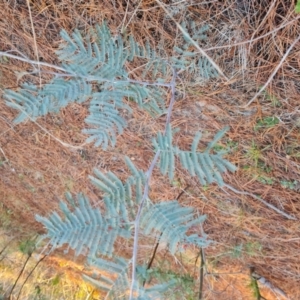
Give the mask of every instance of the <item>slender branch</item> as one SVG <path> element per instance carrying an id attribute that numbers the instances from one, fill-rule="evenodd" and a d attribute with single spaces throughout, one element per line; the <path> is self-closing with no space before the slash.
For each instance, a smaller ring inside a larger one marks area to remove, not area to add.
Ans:
<path id="1" fill-rule="evenodd" d="M 293 220 L 297 220 L 297 218 L 290 215 L 278 209 L 278 208 L 273 205 L 269 203 L 263 199 L 251 193 L 247 192 L 242 192 L 227 184 L 224 185 L 224 186 L 238 194 L 241 194 L 250 196 L 255 199 L 259 201 L 268 207 L 280 214 L 288 219 Z"/>
<path id="2" fill-rule="evenodd" d="M 170 83 L 171 89 L 171 96 L 170 103 L 168 108 L 166 121 L 165 124 L 165 129 L 164 134 L 166 134 L 168 125 L 170 124 L 173 107 L 173 106 L 175 102 L 176 83 L 177 74 L 174 68 L 172 68 L 172 70 L 173 74 L 172 79 Z"/>
<path id="3" fill-rule="evenodd" d="M 10 54 L 7 52 L 0 51 L 0 56 L 3 56 L 15 59 L 34 65 L 38 65 L 52 68 L 53 69 L 60 70 L 58 71 L 68 72 L 68 71 L 61 67 L 59 67 L 55 65 L 43 62 L 39 62 L 37 61 L 31 60 L 28 58 L 22 58 L 22 57 L 11 54 Z M 71 74 L 74 75 L 75 75 L 75 73 Z"/>
<path id="4" fill-rule="evenodd" d="M 190 186 L 189 183 L 179 194 L 176 199 L 178 201 L 180 198 Z"/>
<path id="5" fill-rule="evenodd" d="M 148 270 L 150 269 L 154 260 L 159 244 L 160 238 L 162 235 L 162 233 L 161 233 L 157 243 L 154 249 L 153 254 L 148 264 L 147 269 Z M 144 282 L 143 287 L 145 283 L 146 282 Z"/>
<path id="6" fill-rule="evenodd" d="M 38 62 L 39 78 L 39 82 L 41 88 L 42 85 L 42 80 L 40 70 L 40 65 L 38 49 L 36 39 L 36 35 L 33 22 L 32 14 L 30 4 L 30 0 L 26 0 L 27 5 L 29 13 L 30 20 L 31 26 L 33 37 L 34 42 L 34 46 L 36 58 Z"/>
<path id="7" fill-rule="evenodd" d="M 155 257 L 158 247 L 159 247 L 160 239 L 162 235 L 162 233 L 161 233 L 159 238 L 158 239 L 155 247 L 151 258 L 147 266 L 147 270 L 149 270 L 151 267 Z M 187 188 L 189 188 L 189 185 L 187 185 L 179 194 L 176 198 L 177 202 L 179 199 L 184 193 Z M 146 280 L 143 281 L 143 286 L 145 286 Z"/>
<path id="8" fill-rule="evenodd" d="M 134 288 L 136 280 L 136 268 L 137 260 L 138 244 L 139 232 L 140 220 L 143 207 L 148 196 L 150 181 L 152 173 L 160 154 L 160 148 L 156 153 L 146 174 L 147 179 L 144 188 L 143 196 L 134 222 L 134 241 L 132 259 L 132 277 L 130 291 L 130 295 L 129 299 L 132 300 L 133 296 Z M 171 96 L 170 103 L 168 108 L 164 134 L 166 133 L 167 128 L 170 123 L 172 112 L 172 110 L 175 100 L 176 82 L 177 74 L 173 67 L 173 75 L 172 79 L 170 83 L 171 87 Z"/>
<path id="9" fill-rule="evenodd" d="M 162 235 L 162 233 L 161 233 L 159 238 L 158 239 L 158 240 L 155 247 L 151 258 L 147 266 L 147 270 L 149 270 L 151 267 L 153 262 L 158 248 L 160 243 L 160 239 Z M 146 279 L 144 279 L 143 284 L 144 287 L 146 283 Z"/>
<path id="10" fill-rule="evenodd" d="M 10 241 L 9 239 L 9 242 L 4 246 L 0 252 L 0 255 L 2 255 L 2 254 L 5 250 L 10 244 L 14 239 L 13 237 Z"/>
<path id="11" fill-rule="evenodd" d="M 148 86 L 156 86 L 172 88 L 172 83 L 162 83 L 158 82 L 142 81 L 130 79 L 124 80 L 111 80 L 104 78 L 96 76 L 84 75 L 79 75 L 75 73 L 70 72 L 70 71 L 52 64 L 37 61 L 31 60 L 25 57 L 25 58 L 11 54 L 7 52 L 0 51 L 0 57 L 3 56 L 18 60 L 35 65 L 48 67 L 51 68 L 64 72 L 64 74 L 57 73 L 53 72 L 45 72 L 45 73 L 54 75 L 60 77 L 73 77 L 85 79 L 87 81 L 99 81 L 103 82 L 120 83 L 134 83 L 143 85 Z M 32 74 L 36 72 L 28 72 L 28 74 Z M 38 72 L 40 71 L 35 71 Z"/>
<path id="12" fill-rule="evenodd" d="M 18 276 L 14 283 L 13 287 L 12 288 L 8 297 L 8 299 L 10 299 L 12 295 L 14 289 L 21 276 L 22 275 L 27 264 L 32 255 L 32 253 L 31 251 L 28 255 L 28 256 Z"/>
<path id="13" fill-rule="evenodd" d="M 36 264 L 32 270 L 30 272 L 24 281 L 20 289 L 16 300 L 18 300 L 20 296 L 22 290 L 25 284 L 32 274 L 37 267 L 47 256 L 48 255 L 44 255 Z"/>
<path id="14" fill-rule="evenodd" d="M 249 271 L 250 271 L 251 286 L 253 287 L 254 291 L 254 295 L 256 299 L 257 300 L 267 300 L 267 299 L 263 297 L 260 293 L 260 290 L 258 284 L 257 279 L 254 272 L 255 270 L 255 268 L 254 267 L 250 267 Z"/>
<path id="15" fill-rule="evenodd" d="M 132 300 L 133 296 L 134 288 L 136 280 L 136 263 L 137 259 L 138 243 L 140 219 L 142 210 L 145 202 L 148 196 L 149 188 L 150 181 L 153 170 L 158 159 L 160 154 L 160 150 L 159 149 L 156 153 L 154 158 L 147 172 L 146 171 L 147 177 L 147 179 L 145 184 L 143 196 L 134 223 L 134 243 L 133 247 L 132 264 L 132 279 L 130 291 L 130 300 Z"/>
<path id="16" fill-rule="evenodd" d="M 200 248 L 200 255 L 201 259 L 200 268 L 200 277 L 199 294 L 199 300 L 202 300 L 203 298 L 203 289 L 204 273 L 204 259 L 203 250 L 204 249 Z"/>

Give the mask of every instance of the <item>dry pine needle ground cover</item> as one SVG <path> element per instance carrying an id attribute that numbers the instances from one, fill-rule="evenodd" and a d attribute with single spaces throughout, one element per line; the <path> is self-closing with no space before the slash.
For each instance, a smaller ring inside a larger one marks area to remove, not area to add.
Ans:
<path id="1" fill-rule="evenodd" d="M 201 47 L 213 58 L 228 78 L 194 84 L 192 78 L 181 78 L 177 88 L 181 96 L 175 103 L 171 126 L 181 128 L 176 140 L 181 148 L 188 149 L 196 131 L 201 130 L 204 134 L 204 141 L 209 141 L 214 133 L 229 124 L 230 130 L 220 143 L 220 147 L 231 149 L 227 159 L 238 166 L 238 172 L 225 175 L 225 181 L 237 190 L 257 195 L 298 220 L 288 220 L 249 195 L 239 194 L 225 188 L 221 189 L 215 185 L 204 187 L 179 168 L 176 182 L 171 184 L 156 171 L 151 182 L 151 198 L 164 200 L 174 199 L 184 190 L 180 200 L 181 204 L 192 206 L 208 216 L 203 229 L 215 243 L 204 251 L 208 270 L 204 282 L 204 299 L 253 299 L 252 291 L 248 286 L 250 282 L 249 267 L 255 267 L 255 272 L 280 289 L 291 299 L 300 299 L 300 228 L 299 224 L 300 214 L 300 42 L 296 43 L 283 61 L 284 54 L 300 35 L 299 15 L 294 14 L 294 1 L 274 0 L 249 1 L 229 0 L 225 1 L 207 1 L 203 4 L 196 4 L 202 1 L 186 1 L 186 7 L 174 17 L 180 23 L 188 14 L 200 24 L 210 24 L 209 38 Z M 118 137 L 117 148 L 106 152 L 86 144 L 81 149 L 63 146 L 56 139 L 75 146 L 83 145 L 86 137 L 81 133 L 87 113 L 86 105 L 71 104 L 58 114 L 39 118 L 36 123 L 29 122 L 16 126 L 11 122 L 16 113 L 5 105 L 4 100 L 0 97 L 0 197 L 1 207 L 12 212 L 13 216 L 25 230 L 43 232 L 34 219 L 35 214 L 46 215 L 57 208 L 59 200 L 67 190 L 73 193 L 86 192 L 96 204 L 97 194 L 87 179 L 94 167 L 115 172 L 119 177 L 124 179 L 129 175 L 122 158 L 126 155 L 133 159 L 137 167 L 146 170 L 152 156 L 151 138 L 164 126 L 164 117 L 154 120 L 144 112 L 136 108 L 123 135 Z M 18 55 L 22 53 L 31 59 L 36 60 L 36 42 L 39 60 L 57 65 L 54 52 L 60 41 L 59 31 L 63 28 L 69 32 L 76 28 L 86 32 L 89 27 L 106 20 L 111 30 L 117 32 L 124 26 L 142 45 L 147 38 L 154 46 L 163 39 L 166 50 L 171 49 L 179 33 L 173 21 L 167 18 L 158 0 L 128 1 L 114 0 L 96 1 L 46 0 L 30 1 L 31 18 L 27 1 L 3 0 L 0 4 L 0 49 Z M 12 59 L 5 59 L 0 59 L 0 83 L 1 93 L 5 88 L 14 89 L 25 80 L 38 83 L 39 77 L 30 75 L 22 77 L 20 72 L 32 70 L 28 64 Z M 261 293 L 267 299 L 277 299 L 272 289 L 261 286 Z M 269 78 L 271 79 L 267 87 L 254 101 L 250 101 Z M 194 263 L 196 251 L 192 251 L 185 259 Z M 31 19 L 34 25 L 35 37 L 32 30 Z M 47 75 L 43 75 L 43 80 L 48 80 Z M 174 8 L 167 5 L 169 12 Z"/>

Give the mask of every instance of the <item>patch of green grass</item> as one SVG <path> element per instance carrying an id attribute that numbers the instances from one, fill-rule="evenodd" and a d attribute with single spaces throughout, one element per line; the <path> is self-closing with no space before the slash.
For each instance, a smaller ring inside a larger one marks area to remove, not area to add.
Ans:
<path id="1" fill-rule="evenodd" d="M 26 255 L 32 254 L 35 248 L 36 242 L 32 240 L 28 239 L 25 240 L 20 242 L 22 243 L 19 244 L 19 250 L 24 254 L 28 254 Z"/>
<path id="2" fill-rule="evenodd" d="M 8 64 L 9 62 L 9 58 L 5 56 L 0 56 L 0 63 L 4 64 Z"/>
<path id="3" fill-rule="evenodd" d="M 262 158 L 261 153 L 256 153 L 257 149 L 252 149 L 250 153 L 252 155 L 251 157 L 255 164 L 255 168 L 248 165 L 243 166 L 242 169 L 243 169 L 248 172 L 247 173 L 252 175 L 255 179 L 263 184 L 270 185 L 274 184 L 276 182 L 276 178 L 274 178 L 268 175 L 272 172 L 272 167 L 269 166 L 259 159 Z"/>
<path id="4" fill-rule="evenodd" d="M 243 243 L 236 245 L 233 247 L 232 248 L 229 253 L 230 257 L 235 258 L 233 259 L 241 258 L 243 254 L 242 255 L 243 249 Z"/>
<path id="5" fill-rule="evenodd" d="M 258 167 L 261 171 L 269 174 L 272 170 L 272 167 L 266 165 L 264 162 L 260 161 L 259 160 L 257 167 L 258 165 Z"/>
<path id="6" fill-rule="evenodd" d="M 253 140 L 252 143 L 246 154 L 246 156 L 249 160 L 253 161 L 256 168 L 258 167 L 258 163 L 261 158 L 263 157 L 262 152 L 255 143 Z"/>
<path id="7" fill-rule="evenodd" d="M 262 246 L 260 242 L 256 241 L 252 242 L 247 242 L 244 246 L 244 247 L 246 254 L 252 257 L 253 256 L 255 256 L 261 253 L 262 249 Z"/>
<path id="8" fill-rule="evenodd" d="M 207 185 L 202 185 L 202 187 L 201 187 L 203 191 L 207 191 L 209 188 L 209 186 Z"/>
<path id="9" fill-rule="evenodd" d="M 253 140 L 252 141 L 251 145 L 246 152 L 245 157 L 249 160 L 254 163 L 254 165 L 255 169 L 259 169 L 259 170 L 267 173 L 271 172 L 272 168 L 267 166 L 264 162 L 263 159 L 263 152 L 272 146 L 270 146 L 270 145 L 262 149 L 261 149 L 257 146 Z M 244 166 L 243 169 L 248 170 L 246 169 L 253 171 L 250 164 L 250 166 Z"/>
<path id="10" fill-rule="evenodd" d="M 217 152 L 222 152 L 231 153 L 237 150 L 238 146 L 238 142 L 230 140 L 228 140 L 227 139 L 225 147 L 224 145 L 217 144 L 212 148 Z"/>
<path id="11" fill-rule="evenodd" d="M 275 126 L 279 123 L 279 119 L 277 117 L 273 116 L 268 116 L 270 117 L 266 117 L 257 121 L 255 126 L 254 127 L 254 131 L 258 131 L 258 130 L 267 128 L 271 128 Z"/>
<path id="12" fill-rule="evenodd" d="M 262 250 L 262 246 L 259 242 L 255 241 L 251 242 L 241 243 L 237 245 L 236 245 L 230 249 L 229 253 L 228 253 L 230 257 L 237 259 L 237 258 L 241 258 L 245 255 L 252 257 L 260 254 Z"/>
<path id="13" fill-rule="evenodd" d="M 227 140 L 226 145 L 230 150 L 232 152 L 236 150 L 237 150 L 239 143 L 235 141 L 229 140 Z"/>
<path id="14" fill-rule="evenodd" d="M 258 176 L 257 180 L 262 183 L 265 184 L 270 185 L 274 184 L 275 180 L 276 179 L 267 176 L 261 175 L 259 176 Z"/>
<path id="15" fill-rule="evenodd" d="M 181 182 L 180 181 L 175 179 L 175 181 L 174 179 L 171 183 L 171 185 L 175 187 L 179 187 L 180 188 L 181 186 Z"/>
<path id="16" fill-rule="evenodd" d="M 59 274 L 55 276 L 51 281 L 52 285 L 58 285 L 60 281 L 60 277 L 61 277 Z"/>
<path id="17" fill-rule="evenodd" d="M 296 180 L 292 181 L 285 180 L 281 180 L 280 183 L 283 188 L 287 189 L 294 190 L 298 184 L 298 182 Z"/>
<path id="18" fill-rule="evenodd" d="M 212 148 L 217 152 L 218 152 L 226 150 L 226 148 L 224 146 L 217 144 Z"/>
<path id="19" fill-rule="evenodd" d="M 266 91 L 263 92 L 263 93 L 265 96 L 267 100 L 271 101 L 272 106 L 275 107 L 279 107 L 281 106 L 281 102 L 279 100 L 276 96 L 271 94 Z"/>
<path id="20" fill-rule="evenodd" d="M 295 13 L 300 13 L 300 0 L 297 0 L 297 2 L 295 6 Z"/>

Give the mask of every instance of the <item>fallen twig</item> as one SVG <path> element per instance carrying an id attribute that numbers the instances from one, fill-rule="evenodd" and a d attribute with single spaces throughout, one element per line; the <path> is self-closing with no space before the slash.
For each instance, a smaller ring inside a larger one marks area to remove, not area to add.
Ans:
<path id="1" fill-rule="evenodd" d="M 250 271 L 251 280 L 253 280 L 256 286 L 257 298 L 258 300 L 262 299 L 261 300 L 265 299 L 265 298 L 261 296 L 259 289 L 258 283 L 266 288 L 270 289 L 273 293 L 282 297 L 285 299 L 289 299 L 285 292 L 279 288 L 277 287 L 276 287 L 264 277 L 261 276 L 255 272 L 254 267 L 252 267 L 251 266 Z"/>
<path id="2" fill-rule="evenodd" d="M 241 194 L 250 196 L 255 199 L 259 201 L 268 207 L 280 214 L 288 219 L 293 220 L 297 220 L 297 218 L 290 215 L 284 212 L 273 205 L 269 203 L 263 199 L 251 193 L 247 192 L 243 192 L 238 190 L 231 186 L 227 184 L 224 185 L 224 186 L 238 194 Z"/>
<path id="3" fill-rule="evenodd" d="M 242 106 L 244 108 L 248 107 L 265 89 L 267 87 L 274 77 L 279 69 L 282 65 L 285 60 L 294 46 L 300 41 L 300 34 L 297 39 L 295 39 L 293 43 L 290 46 L 283 57 L 282 58 L 279 63 L 274 70 L 266 82 L 261 88 L 252 98 L 246 105 Z"/>

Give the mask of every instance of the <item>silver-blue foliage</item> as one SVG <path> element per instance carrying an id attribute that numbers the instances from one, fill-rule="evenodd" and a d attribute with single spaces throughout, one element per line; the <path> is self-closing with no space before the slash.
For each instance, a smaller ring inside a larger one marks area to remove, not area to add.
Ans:
<path id="1" fill-rule="evenodd" d="M 91 99 L 89 109 L 90 114 L 85 121 L 91 128 L 84 129 L 83 132 L 90 135 L 86 142 L 94 142 L 96 146 L 101 146 L 104 150 L 110 145 L 114 146 L 116 142 L 116 135 L 121 134 L 127 122 L 120 114 L 120 110 L 130 113 L 132 109 L 124 102 L 125 98 L 135 102 L 142 108 L 155 116 L 163 114 L 165 110 L 164 100 L 166 92 L 162 89 L 158 89 L 152 86 L 141 85 L 131 82 L 124 64 L 138 54 L 133 49 L 142 49 L 131 37 L 130 42 L 124 41 L 120 35 L 113 37 L 105 23 L 100 26 L 96 26 L 96 30 L 91 30 L 85 38 L 77 29 L 70 35 L 62 29 L 61 34 L 63 41 L 56 52 L 63 68 L 69 76 L 62 77 L 58 74 L 47 84 L 41 88 L 32 84 L 25 84 L 18 91 L 6 90 L 4 95 L 7 101 L 7 105 L 21 112 L 14 122 L 19 123 L 29 118 L 34 119 L 52 112 L 57 112 L 71 102 L 83 102 Z M 151 48 L 148 54 L 148 59 L 153 61 Z"/>
<path id="2" fill-rule="evenodd" d="M 92 183 L 103 192 L 103 202 L 102 209 L 93 207 L 87 197 L 82 194 L 77 195 L 77 200 L 68 193 L 67 198 L 72 207 L 70 210 L 64 202 L 59 203 L 63 218 L 56 212 L 52 213 L 49 218 L 42 217 L 37 214 L 36 219 L 43 224 L 47 232 L 39 240 L 48 239 L 52 247 L 51 251 L 66 244 L 75 251 L 75 255 L 85 254 L 88 258 L 88 262 L 91 268 L 98 268 L 110 273 L 111 277 L 102 276 L 98 279 L 85 274 L 84 278 L 96 286 L 109 292 L 108 299 L 124 299 L 129 287 L 128 269 L 130 262 L 120 258 L 112 260 L 106 258 L 113 256 L 115 242 L 118 237 L 129 239 L 133 236 L 133 225 L 142 197 L 142 193 L 146 179 L 145 173 L 136 168 L 130 159 L 126 157 L 126 163 L 132 174 L 124 183 L 112 172 L 104 173 L 98 170 L 94 170 L 95 176 L 90 176 Z M 148 198 L 142 211 L 140 225 L 141 234 L 149 236 L 160 236 L 160 241 L 166 244 L 172 254 L 181 249 L 186 245 L 194 245 L 200 247 L 206 247 L 211 242 L 204 236 L 189 233 L 190 229 L 200 224 L 205 220 L 205 216 L 198 216 L 193 208 L 181 206 L 176 200 L 172 201 L 154 203 Z M 174 282 L 170 282 L 144 289 L 142 285 L 136 285 L 136 299 L 151 299 L 152 296 L 164 291 Z"/>
<path id="3" fill-rule="evenodd" d="M 216 134 L 214 138 L 203 152 L 197 152 L 198 144 L 201 138 L 201 134 L 199 131 L 195 136 L 190 151 L 185 151 L 173 146 L 172 141 L 172 130 L 169 125 L 165 135 L 158 133 L 157 139 L 153 139 L 153 144 L 156 150 L 160 149 L 161 153 L 160 158 L 160 171 L 165 175 L 168 173 L 170 181 L 174 178 L 175 166 L 175 157 L 178 157 L 183 168 L 189 172 L 191 176 L 197 176 L 201 184 L 204 185 L 216 182 L 219 186 L 223 186 L 224 182 L 221 174 L 228 170 L 232 172 L 236 170 L 235 166 L 223 157 L 224 153 L 221 152 L 216 154 L 209 153 L 216 144 L 228 129 L 228 126 Z"/>
<path id="4" fill-rule="evenodd" d="M 110 275 L 100 275 L 96 274 L 93 276 L 83 275 L 84 279 L 100 289 L 108 292 L 105 299 L 112 299 L 110 300 L 120 299 L 125 300 L 129 299 L 130 282 L 128 277 L 130 262 L 124 259 L 119 257 L 115 257 L 114 259 L 109 261 L 101 258 L 90 258 L 87 263 L 92 266 L 97 268 L 97 270 L 105 270 L 105 273 Z M 176 283 L 175 280 L 171 280 L 171 281 L 160 284 L 154 285 L 146 288 L 141 284 L 136 284 L 134 288 L 133 295 L 134 295 L 132 299 L 137 300 L 146 300 L 161 299 L 162 294 L 168 290 L 172 286 Z M 137 267 L 137 272 L 139 269 Z"/>
<path id="5" fill-rule="evenodd" d="M 20 111 L 19 115 L 15 118 L 14 123 L 17 124 L 22 122 L 29 117 L 34 120 L 38 117 L 43 116 L 49 113 L 53 112 L 57 113 L 62 108 L 73 102 L 81 103 L 85 101 L 90 97 L 92 90 L 91 84 L 81 79 L 71 79 L 67 81 L 60 78 L 55 78 L 48 84 L 44 85 L 42 89 L 40 89 L 36 86 L 31 84 L 23 84 L 21 89 L 17 92 L 10 90 L 6 90 L 4 96 L 6 100 L 6 104 L 11 107 Z"/>
<path id="6" fill-rule="evenodd" d="M 84 36 L 77 29 L 70 35 L 62 29 L 61 36 L 63 41 L 56 52 L 66 73 L 62 77 L 59 73 L 48 83 L 41 87 L 26 83 L 18 92 L 6 90 L 5 95 L 7 105 L 20 111 L 14 123 L 19 123 L 28 118 L 34 119 L 59 110 L 70 103 L 89 101 L 89 115 L 85 120 L 89 127 L 82 131 L 89 135 L 87 141 L 106 149 L 111 145 L 115 147 L 117 135 L 122 133 L 126 125 L 126 119 L 119 114 L 131 114 L 131 109 L 127 101 L 132 101 L 155 117 L 166 112 L 165 104 L 166 90 L 161 87 L 132 80 L 125 65 L 136 59 L 144 63 L 140 77 L 144 80 L 150 80 L 159 83 L 168 81 L 174 68 L 204 78 L 214 77 L 217 73 L 208 61 L 200 57 L 190 49 L 190 40 L 184 34 L 182 39 L 185 43 L 174 48 L 173 56 L 161 55 L 162 51 L 156 51 L 147 41 L 143 47 L 135 41 L 132 36 L 124 40 L 121 35 L 113 36 L 104 22 Z M 128 277 L 130 262 L 120 258 L 112 258 L 115 243 L 119 237 L 128 239 L 133 237 L 133 225 L 141 200 L 146 181 L 146 174 L 136 168 L 130 159 L 125 158 L 132 175 L 124 183 L 113 173 L 94 169 L 94 176 L 90 176 L 91 183 L 103 192 L 103 206 L 95 208 L 84 194 L 80 194 L 74 199 L 69 192 L 67 196 L 71 209 L 64 202 L 60 203 L 61 214 L 54 212 L 47 218 L 36 215 L 36 219 L 43 224 L 47 231 L 40 239 L 48 239 L 52 250 L 65 244 L 75 251 L 75 255 L 86 254 L 91 267 L 104 270 L 112 276 L 96 278 L 85 275 L 85 279 L 108 292 L 107 299 L 127 299 L 130 281 Z M 146 198 L 140 220 L 140 232 L 144 235 L 160 236 L 160 241 L 166 243 L 172 255 L 186 244 L 204 247 L 210 243 L 205 236 L 190 233 L 190 229 L 204 221 L 205 216 L 198 216 L 193 208 L 181 206 L 176 200 L 156 203 Z M 189 171 L 191 175 L 197 175 L 202 184 L 214 182 L 223 185 L 221 173 L 227 170 L 232 171 L 236 168 L 219 154 L 209 153 L 224 132 L 217 135 L 203 153 L 196 151 L 200 136 L 196 135 L 190 151 L 184 151 L 172 145 L 172 131 L 169 125 L 165 136 L 161 134 L 153 141 L 156 150 L 161 149 L 160 168 L 163 174 L 168 173 L 170 180 L 174 177 L 176 156 L 180 160 L 183 167 Z M 145 288 L 141 285 L 135 285 L 134 299 L 153 299 L 173 284 L 170 282 Z M 199 28 L 192 23 L 182 27 L 192 32 L 192 38 L 198 41 L 205 39 L 206 27 Z"/>
<path id="7" fill-rule="evenodd" d="M 200 247 L 204 247 L 208 246 L 209 242 L 206 238 L 196 235 L 187 235 L 188 230 L 193 226 L 201 224 L 206 219 L 205 215 L 199 217 L 195 217 L 195 212 L 193 208 L 189 207 L 182 207 L 176 200 L 174 201 L 161 202 L 154 204 L 149 202 L 142 214 L 140 227 L 141 227 L 145 235 L 150 235 L 154 230 L 162 234 L 160 240 L 168 243 L 169 250 L 173 255 L 178 250 L 178 246 L 183 245 L 194 245 Z"/>
<path id="8" fill-rule="evenodd" d="M 145 182 L 145 174 L 136 168 L 128 157 L 127 163 L 133 175 L 128 178 L 124 184 L 114 173 L 110 172 L 105 174 L 98 170 L 95 170 L 96 177 L 90 176 L 91 182 L 104 193 L 103 200 L 106 211 L 102 213 L 99 208 L 93 208 L 86 196 L 79 194 L 77 198 L 79 205 L 75 205 L 74 210 L 69 210 L 67 205 L 62 201 L 60 205 L 63 215 L 66 217 L 63 219 L 55 212 L 48 218 L 37 216 L 36 219 L 44 225 L 48 232 L 42 239 L 49 238 L 53 247 L 59 247 L 66 243 L 79 255 L 85 251 L 89 251 L 89 256 L 94 256 L 98 253 L 107 255 L 111 255 L 113 250 L 113 244 L 117 236 L 130 237 L 130 225 L 134 221 L 142 196 L 142 192 Z M 193 208 L 183 207 L 176 200 L 165 202 L 154 203 L 148 198 L 145 205 L 145 209 L 142 211 L 140 228 L 142 233 L 146 235 L 152 234 L 156 232 L 162 234 L 161 239 L 167 244 L 172 254 L 176 252 L 181 245 L 189 244 L 204 247 L 209 244 L 205 237 L 195 236 L 188 235 L 189 229 L 205 220 L 205 216 L 197 216 Z M 74 207 L 75 201 L 68 194 L 68 199 Z"/>
<path id="9" fill-rule="evenodd" d="M 141 232 L 147 236 L 156 232 L 162 234 L 160 239 L 166 243 L 171 253 L 174 255 L 181 245 L 191 244 L 202 247 L 208 246 L 209 242 L 206 237 L 196 236 L 191 236 L 187 234 L 190 228 L 195 225 L 200 224 L 205 220 L 205 216 L 197 217 L 193 208 L 182 207 L 176 200 L 164 202 L 154 203 L 148 198 L 142 212 L 140 226 Z M 104 197 L 105 203 L 112 203 L 126 225 L 134 221 L 137 211 L 138 206 L 142 198 L 142 193 L 146 178 L 144 173 L 136 168 L 129 158 L 126 158 L 126 162 L 130 169 L 133 175 L 128 178 L 124 184 L 121 181 L 116 175 L 111 172 L 105 174 L 98 170 L 94 170 L 96 177 L 90 176 L 91 182 L 98 188 L 104 192 Z"/>
<path id="10" fill-rule="evenodd" d="M 55 212 L 51 214 L 49 218 L 36 215 L 36 220 L 44 225 L 48 233 L 42 236 L 40 240 L 48 239 L 53 249 L 60 247 L 65 244 L 75 251 L 75 255 L 86 254 L 90 256 L 95 256 L 100 254 L 110 256 L 112 255 L 114 248 L 113 248 L 115 241 L 118 236 L 129 238 L 131 233 L 127 228 L 121 226 L 122 221 L 113 204 L 106 202 L 106 210 L 103 214 L 100 209 L 92 207 L 90 202 L 87 197 L 80 193 L 77 198 L 78 204 L 73 211 L 70 211 L 67 205 L 63 202 L 60 203 L 60 207 L 64 217 L 63 219 Z"/>
<path id="11" fill-rule="evenodd" d="M 200 76 L 206 78 L 215 77 L 216 72 L 209 62 L 194 52 L 187 50 L 191 42 L 183 35 L 183 49 L 175 46 L 172 57 L 160 55 L 162 51 L 156 51 L 147 41 L 143 47 L 137 43 L 131 35 L 124 41 L 121 35 L 112 36 L 107 25 L 104 21 L 102 25 L 97 25 L 95 30 L 91 29 L 85 37 L 76 29 L 70 36 L 65 30 L 61 31 L 62 42 L 56 52 L 63 68 L 67 74 L 58 74 L 48 83 L 41 87 L 30 84 L 25 84 L 18 91 L 6 90 L 4 94 L 7 105 L 21 112 L 13 122 L 18 123 L 22 122 L 29 118 L 34 120 L 49 113 L 57 112 L 71 102 L 82 102 L 90 100 L 89 110 L 90 114 L 85 121 L 90 126 L 82 131 L 89 135 L 87 142 L 92 142 L 106 150 L 109 145 L 115 146 L 117 134 L 121 134 L 126 126 L 125 118 L 120 115 L 120 110 L 126 111 L 129 115 L 131 111 L 124 101 L 125 97 L 134 102 L 154 116 L 162 115 L 166 111 L 165 104 L 166 92 L 164 88 L 138 83 L 131 79 L 124 64 L 131 62 L 134 58 L 141 59 L 143 64 L 141 78 L 145 80 L 150 80 L 161 82 L 168 80 L 172 68 L 190 73 L 195 78 Z M 204 27 L 197 28 L 193 22 L 187 26 L 183 24 L 184 29 L 192 32 L 192 38 L 198 41 L 206 38 L 205 33 L 208 28 Z"/>

